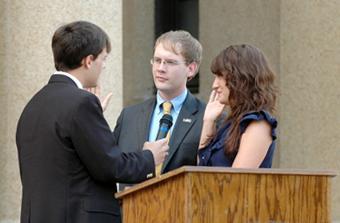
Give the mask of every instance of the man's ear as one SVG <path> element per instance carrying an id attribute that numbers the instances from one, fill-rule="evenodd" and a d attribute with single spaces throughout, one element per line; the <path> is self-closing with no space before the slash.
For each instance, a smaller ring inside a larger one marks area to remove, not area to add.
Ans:
<path id="1" fill-rule="evenodd" d="M 192 63 L 188 65 L 188 68 L 189 70 L 187 78 L 188 80 L 189 81 L 194 78 L 197 73 L 198 66 L 196 62 L 192 62 Z"/>
<path id="2" fill-rule="evenodd" d="M 90 68 L 92 64 L 94 56 L 93 58 L 93 55 L 89 55 L 85 57 L 82 59 L 82 60 L 81 64 L 86 68 Z"/>

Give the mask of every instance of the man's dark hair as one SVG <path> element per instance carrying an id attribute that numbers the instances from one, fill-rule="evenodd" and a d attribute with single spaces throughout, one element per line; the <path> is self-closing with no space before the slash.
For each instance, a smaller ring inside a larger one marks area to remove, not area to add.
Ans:
<path id="1" fill-rule="evenodd" d="M 52 47 L 54 59 L 55 66 L 56 70 L 61 71 L 66 71 L 70 70 L 75 69 L 81 66 L 81 62 L 83 58 L 89 55 L 93 55 L 95 60 L 105 47 L 108 54 L 111 50 L 111 46 L 110 41 L 108 36 L 101 28 L 96 25 L 89 22 L 83 21 L 77 21 L 62 26 L 57 29 L 54 34 L 52 40 Z"/>

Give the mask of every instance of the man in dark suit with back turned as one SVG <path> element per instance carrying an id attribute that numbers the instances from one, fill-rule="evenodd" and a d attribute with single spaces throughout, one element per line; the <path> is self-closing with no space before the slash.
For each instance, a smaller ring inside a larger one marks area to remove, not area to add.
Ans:
<path id="1" fill-rule="evenodd" d="M 134 151 L 139 148 L 145 140 L 152 141 L 156 139 L 157 132 L 159 128 L 159 122 L 163 115 L 164 111 L 163 106 L 164 102 L 171 102 L 171 115 L 173 119 L 173 125 L 170 130 L 169 153 L 163 164 L 157 167 L 157 171 L 164 173 L 180 167 L 184 165 L 197 165 L 197 151 L 199 143 L 205 104 L 196 98 L 187 90 L 186 85 L 187 81 L 191 79 L 197 74 L 201 60 L 202 54 L 202 45 L 193 37 L 188 32 L 179 30 L 165 33 L 158 38 L 155 45 L 153 58 L 151 60 L 153 78 L 157 91 L 157 96 L 139 104 L 128 107 L 123 109 L 118 119 L 113 133 L 114 137 L 118 144 L 124 151 L 129 152 Z M 120 185 L 121 190 L 127 185 Z"/>
<path id="2" fill-rule="evenodd" d="M 21 217 L 21 223 L 98 223 L 108 223 L 121 222 L 119 202 L 113 197 L 116 190 L 116 182 L 131 183 L 140 182 L 154 175 L 155 166 L 163 161 L 168 149 L 166 140 L 160 140 L 155 142 L 140 144 L 141 148 L 134 148 L 135 152 L 123 153 L 113 139 L 111 130 L 103 116 L 102 105 L 95 95 L 81 88 L 96 87 L 99 75 L 104 67 L 106 58 L 111 48 L 108 36 L 101 28 L 89 22 L 77 21 L 60 27 L 53 35 L 52 44 L 55 66 L 57 70 L 51 77 L 47 85 L 42 88 L 26 105 L 18 123 L 16 138 L 19 157 L 20 172 L 23 187 Z"/>

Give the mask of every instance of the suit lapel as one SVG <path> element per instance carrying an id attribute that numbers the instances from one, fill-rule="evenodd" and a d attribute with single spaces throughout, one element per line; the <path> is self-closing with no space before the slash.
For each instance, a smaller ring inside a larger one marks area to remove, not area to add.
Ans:
<path id="1" fill-rule="evenodd" d="M 195 123 L 196 119 L 195 113 L 197 112 L 197 103 L 194 97 L 195 96 L 192 96 L 190 92 L 188 92 L 188 96 L 184 102 L 175 124 L 173 131 L 173 133 L 171 136 L 169 145 L 170 149 L 169 150 L 169 154 L 165 160 L 162 167 L 162 171 L 164 170 L 171 159 L 175 153 L 179 148 L 179 147 L 186 135 L 193 125 Z"/>
<path id="2" fill-rule="evenodd" d="M 141 147 L 141 149 L 145 141 L 148 141 L 149 131 L 150 127 L 150 123 L 156 101 L 157 100 L 154 98 L 147 100 L 143 105 L 140 111 L 137 111 L 138 123 L 137 128 L 138 128 L 137 132 L 138 136 L 138 142 Z"/>

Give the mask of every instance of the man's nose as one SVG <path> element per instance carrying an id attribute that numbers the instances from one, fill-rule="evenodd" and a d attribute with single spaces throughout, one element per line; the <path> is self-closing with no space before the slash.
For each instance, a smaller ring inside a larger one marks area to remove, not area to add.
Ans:
<path id="1" fill-rule="evenodd" d="M 163 71 L 164 71 L 167 65 L 165 60 L 162 60 L 159 65 L 158 68 L 158 70 Z"/>

